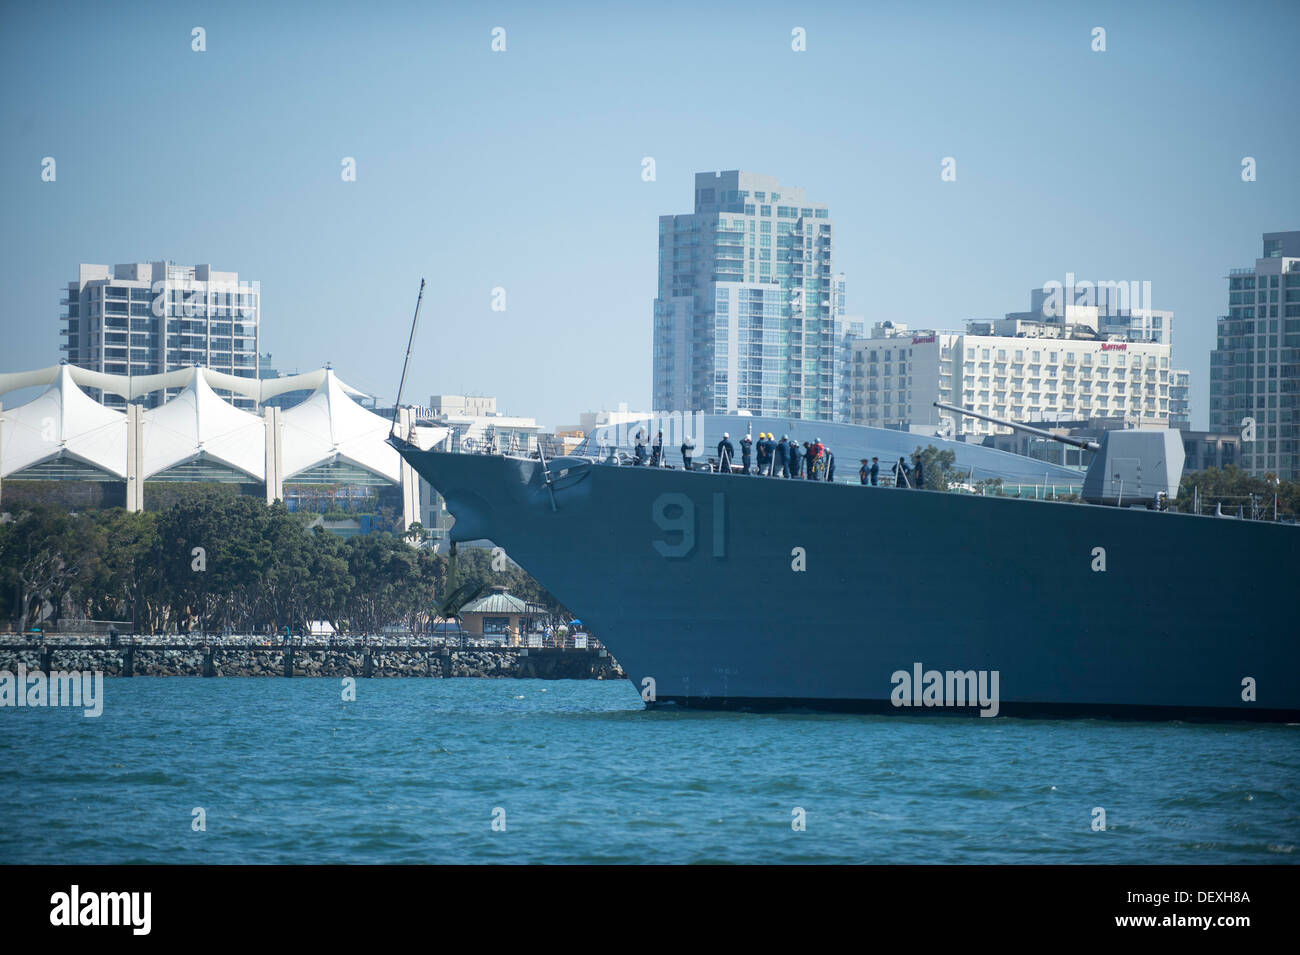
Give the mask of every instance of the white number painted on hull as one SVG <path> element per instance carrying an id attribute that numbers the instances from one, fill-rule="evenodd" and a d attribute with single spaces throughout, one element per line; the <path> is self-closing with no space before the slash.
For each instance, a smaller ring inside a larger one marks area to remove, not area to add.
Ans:
<path id="1" fill-rule="evenodd" d="M 652 539 L 652 545 L 660 555 L 669 558 L 680 558 L 688 556 L 694 549 L 696 540 L 695 517 L 695 504 L 686 494 L 678 492 L 666 492 L 655 499 L 652 506 L 652 519 L 657 527 L 668 535 L 679 535 L 675 541 L 664 539 Z M 719 559 L 726 556 L 726 517 L 725 496 L 721 491 L 712 494 L 711 520 L 712 526 L 712 556 Z"/>

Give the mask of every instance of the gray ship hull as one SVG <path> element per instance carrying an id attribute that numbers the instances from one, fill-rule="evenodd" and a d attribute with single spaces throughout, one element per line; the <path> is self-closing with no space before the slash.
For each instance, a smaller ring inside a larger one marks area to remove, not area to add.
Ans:
<path id="1" fill-rule="evenodd" d="M 564 458 L 551 461 L 552 489 L 535 459 L 432 452 L 399 445 L 402 456 L 443 495 L 455 520 L 453 540 L 491 539 L 583 619 L 618 659 L 644 700 L 695 707 L 807 708 L 888 713 L 1300 721 L 1300 676 L 1296 620 L 1300 530 L 1293 526 L 1119 508 L 592 464 Z"/>

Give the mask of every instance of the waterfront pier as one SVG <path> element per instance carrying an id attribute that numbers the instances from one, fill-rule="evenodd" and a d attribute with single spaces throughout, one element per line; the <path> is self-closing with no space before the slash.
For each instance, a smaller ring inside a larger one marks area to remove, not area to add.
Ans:
<path id="1" fill-rule="evenodd" d="M 160 642 L 112 644 L 83 637 L 0 643 L 0 669 L 14 672 L 20 663 L 30 671 L 101 671 L 109 677 L 159 676 L 219 677 L 223 676 L 369 678 L 402 677 L 450 678 L 469 677 L 566 679 L 624 679 L 624 672 L 604 648 L 419 645 L 408 643 L 335 642 L 326 644 L 277 643 L 175 638 Z"/>

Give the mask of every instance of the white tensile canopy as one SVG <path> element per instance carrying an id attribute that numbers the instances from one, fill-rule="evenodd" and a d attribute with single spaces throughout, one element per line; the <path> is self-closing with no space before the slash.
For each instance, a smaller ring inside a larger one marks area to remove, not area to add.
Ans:
<path id="1" fill-rule="evenodd" d="M 392 426 L 390 422 L 361 407 L 351 399 L 333 372 L 326 369 L 324 378 L 310 397 L 283 413 L 283 472 L 286 479 L 316 465 L 344 459 L 396 483 L 400 481 L 401 462 L 397 452 L 386 442 Z"/>
<path id="2" fill-rule="evenodd" d="M 7 477 L 34 465 L 65 455 L 125 480 L 127 465 L 127 423 L 123 413 L 104 407 L 84 393 L 75 383 L 69 366 L 57 367 L 54 374 L 31 380 L 20 380 L 19 388 L 48 382 L 48 387 L 35 399 L 0 415 L 4 427 L 0 477 Z"/>
<path id="3" fill-rule="evenodd" d="M 236 407 L 212 390 L 218 388 L 261 400 L 292 390 L 314 389 L 305 401 L 280 413 L 279 454 L 286 479 L 321 465 L 347 462 L 395 484 L 402 482 L 401 459 L 387 441 L 392 422 L 360 406 L 352 397 L 361 394 L 345 384 L 329 369 L 264 381 L 235 377 L 196 367 L 149 376 L 118 376 L 66 365 L 24 372 L 0 373 L 0 395 L 19 389 L 46 386 L 34 400 L 0 412 L 0 477 L 8 477 L 50 460 L 69 459 L 99 470 L 111 478 L 125 479 L 128 472 L 128 415 L 94 401 L 82 388 L 95 388 L 130 399 L 163 389 L 180 388 L 178 395 L 160 406 L 140 411 L 140 479 L 147 480 L 187 462 L 205 462 L 227 467 L 248 475 L 251 482 L 266 480 L 267 418 Z M 413 428 L 418 444 L 427 447 L 446 437 L 447 428 Z"/>
<path id="4" fill-rule="evenodd" d="M 265 423 L 261 417 L 235 407 L 217 396 L 198 369 L 193 369 L 188 383 L 177 396 L 160 406 L 143 412 L 143 475 L 146 479 L 179 464 L 199 458 L 216 460 L 261 481 L 265 478 Z"/>

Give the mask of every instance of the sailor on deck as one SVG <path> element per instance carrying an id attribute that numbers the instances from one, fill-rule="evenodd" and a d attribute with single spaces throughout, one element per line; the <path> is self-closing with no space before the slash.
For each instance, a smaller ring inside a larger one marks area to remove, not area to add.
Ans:
<path id="1" fill-rule="evenodd" d="M 822 480 L 826 461 L 824 456 L 825 448 L 819 437 L 815 439 L 808 447 L 807 469 L 809 478 L 813 480 Z"/>
<path id="2" fill-rule="evenodd" d="M 717 449 L 719 470 L 724 473 L 730 473 L 731 464 L 735 451 L 734 446 L 730 440 L 728 432 L 724 432 L 722 438 L 718 444 Z"/>
<path id="3" fill-rule="evenodd" d="M 742 470 L 744 474 L 748 475 L 750 471 L 752 455 L 753 440 L 747 432 L 741 440 Z"/>
<path id="4" fill-rule="evenodd" d="M 895 486 L 897 488 L 908 488 L 907 467 L 904 457 L 900 457 L 897 462 L 893 467 Z"/>
<path id="5" fill-rule="evenodd" d="M 773 455 L 773 474 L 780 477 L 789 478 L 789 456 L 788 435 L 783 435 L 782 439 L 775 445 Z"/>
<path id="6" fill-rule="evenodd" d="M 803 478 L 802 468 L 805 452 L 797 441 L 790 441 L 788 446 L 789 462 L 789 473 L 792 478 Z"/>

